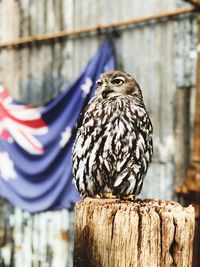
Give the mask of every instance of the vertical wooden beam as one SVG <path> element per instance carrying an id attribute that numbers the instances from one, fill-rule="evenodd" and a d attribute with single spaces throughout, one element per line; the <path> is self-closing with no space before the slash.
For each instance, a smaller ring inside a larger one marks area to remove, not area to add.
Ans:
<path id="1" fill-rule="evenodd" d="M 200 55 L 198 52 L 197 65 L 197 75 L 196 94 L 196 106 L 194 122 L 193 138 L 192 157 L 192 162 L 194 162 L 200 165 Z M 200 44 L 200 14 L 197 15 L 198 29 L 198 44 Z"/>
<path id="2" fill-rule="evenodd" d="M 176 146 L 176 150 L 179 152 L 175 154 L 175 159 L 174 157 L 176 167 L 175 180 L 175 184 L 177 185 L 181 183 L 187 172 L 189 166 L 188 166 L 190 162 L 190 154 L 191 150 L 190 143 L 191 134 L 190 133 L 191 129 L 190 124 L 190 103 L 192 88 L 188 87 L 178 87 L 176 91 L 176 115 L 175 132 Z M 187 131 L 185 130 L 188 129 Z"/>
<path id="3" fill-rule="evenodd" d="M 194 247 L 193 260 L 193 267 L 200 267 L 200 259 L 199 255 L 200 245 L 200 236 L 199 232 L 200 228 L 200 54 L 198 53 L 197 63 L 196 94 L 195 114 L 193 131 L 192 144 L 191 158 L 190 163 L 185 180 L 183 182 L 176 190 L 177 193 L 182 199 L 186 205 L 191 204 L 195 207 L 195 215 L 196 219 L 195 228 Z M 200 42 L 200 13 L 197 14 L 198 32 L 198 45 Z M 200 0 L 196 0 L 200 5 Z"/>

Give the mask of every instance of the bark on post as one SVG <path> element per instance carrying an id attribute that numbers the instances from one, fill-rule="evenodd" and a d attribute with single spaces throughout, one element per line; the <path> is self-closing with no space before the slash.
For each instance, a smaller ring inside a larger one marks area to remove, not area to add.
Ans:
<path id="1" fill-rule="evenodd" d="M 171 201 L 151 199 L 142 200 L 135 202 L 116 200 L 88 198 L 77 203 L 75 209 L 76 218 L 75 233 L 74 267 L 145 267 L 149 266 L 154 267 L 167 267 L 171 266 L 182 267 L 190 267 L 192 263 L 192 246 L 194 230 L 194 207 L 183 208 L 180 204 Z"/>

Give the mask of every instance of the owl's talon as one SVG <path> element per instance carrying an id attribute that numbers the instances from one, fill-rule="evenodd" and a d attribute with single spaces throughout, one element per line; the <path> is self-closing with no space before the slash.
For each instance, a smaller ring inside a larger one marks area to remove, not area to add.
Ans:
<path id="1" fill-rule="evenodd" d="M 95 198 L 100 199 L 101 197 L 101 195 L 100 194 L 96 194 L 96 196 L 95 194 L 93 198 Z"/>
<path id="2" fill-rule="evenodd" d="M 91 198 L 102 199 L 100 198 L 104 199 L 102 198 L 109 199 L 116 199 L 117 197 L 111 193 L 100 193 L 95 195 Z"/>
<path id="3" fill-rule="evenodd" d="M 122 200 L 135 201 L 136 195 L 132 194 L 128 195 L 122 196 L 120 197 Z"/>
<path id="4" fill-rule="evenodd" d="M 102 198 L 112 199 L 116 199 L 116 196 L 111 193 L 101 193 L 100 196 Z"/>

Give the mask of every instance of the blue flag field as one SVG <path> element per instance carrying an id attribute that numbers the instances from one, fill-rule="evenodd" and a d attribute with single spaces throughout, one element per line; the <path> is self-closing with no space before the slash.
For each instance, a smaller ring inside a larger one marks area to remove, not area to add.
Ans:
<path id="1" fill-rule="evenodd" d="M 115 62 L 112 45 L 109 41 L 104 41 L 78 78 L 59 95 L 45 106 L 39 106 L 23 105 L 13 100 L 3 86 L 0 86 L 0 196 L 6 199 L 13 204 L 29 212 L 35 212 L 66 208 L 71 208 L 74 202 L 79 199 L 79 195 L 72 183 L 71 160 L 71 153 L 76 131 L 76 124 L 80 113 L 83 107 L 93 94 L 95 89 L 95 82 L 99 77 L 101 73 L 115 68 Z"/>

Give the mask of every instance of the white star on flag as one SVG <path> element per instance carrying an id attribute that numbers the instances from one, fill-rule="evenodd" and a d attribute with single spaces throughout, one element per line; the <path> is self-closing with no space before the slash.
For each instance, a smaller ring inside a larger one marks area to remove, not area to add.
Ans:
<path id="1" fill-rule="evenodd" d="M 71 137 L 72 133 L 72 129 L 70 127 L 66 127 L 66 128 L 61 134 L 61 139 L 59 144 L 62 149 L 66 144 L 67 144 Z"/>
<path id="2" fill-rule="evenodd" d="M 81 89 L 83 93 L 83 97 L 86 97 L 89 93 L 91 89 L 93 83 L 90 77 L 86 77 L 85 82 L 85 83 L 81 85 Z"/>
<path id="3" fill-rule="evenodd" d="M 7 152 L 0 152 L 0 175 L 4 180 L 15 179 L 17 178 L 17 175 L 14 169 L 14 165 L 12 160 L 9 156 Z"/>

